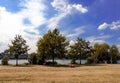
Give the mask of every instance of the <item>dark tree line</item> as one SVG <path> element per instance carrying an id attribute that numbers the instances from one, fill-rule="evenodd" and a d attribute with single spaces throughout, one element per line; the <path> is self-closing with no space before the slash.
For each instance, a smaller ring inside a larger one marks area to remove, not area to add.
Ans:
<path id="1" fill-rule="evenodd" d="M 69 41 L 66 38 L 66 37 L 61 34 L 60 33 L 58 29 L 54 29 L 53 31 L 48 31 L 48 33 L 47 33 L 41 38 L 39 40 L 37 44 L 38 49 L 37 52 L 37 57 L 39 57 L 39 61 L 43 63 L 48 59 L 52 59 L 53 66 L 54 64 L 55 59 L 67 58 L 66 57 L 66 56 L 70 58 L 73 62 L 74 64 L 75 62 L 75 60 L 78 59 L 80 60 L 80 65 L 81 63 L 81 59 L 87 59 L 87 63 L 116 63 L 118 62 L 116 61 L 120 59 L 120 54 L 116 45 L 113 45 L 111 46 L 106 43 L 101 44 L 97 44 L 97 42 L 94 46 L 90 46 L 90 42 L 85 40 L 81 38 L 77 38 L 77 39 L 74 44 L 75 45 L 69 45 Z"/>
<path id="2" fill-rule="evenodd" d="M 90 42 L 85 40 L 81 38 L 77 38 L 77 39 L 73 45 L 70 45 L 69 42 L 64 35 L 61 34 L 58 29 L 55 29 L 51 31 L 49 30 L 45 35 L 44 33 L 43 37 L 38 40 L 37 45 L 37 53 L 31 53 L 28 58 L 29 63 L 32 64 L 40 64 L 42 65 L 47 63 L 46 60 L 50 59 L 53 61 L 49 64 L 55 65 L 53 64 L 57 64 L 56 63 L 55 59 L 59 59 L 66 58 L 66 57 L 72 60 L 72 63 L 76 63 L 76 59 L 79 59 L 81 65 L 81 59 L 87 59 L 87 63 L 89 64 L 94 63 L 117 63 L 117 59 L 118 61 L 120 58 L 120 54 L 118 49 L 116 45 L 113 45 L 111 46 L 106 43 L 100 44 L 94 44 L 94 46 L 90 46 Z M 18 62 L 19 56 L 23 56 L 29 53 L 27 53 L 29 49 L 28 45 L 26 45 L 26 40 L 25 40 L 21 37 L 23 36 L 17 35 L 16 36 L 9 46 L 9 49 L 6 50 L 11 54 L 14 55 L 14 56 L 16 60 L 16 65 L 18 65 Z"/>

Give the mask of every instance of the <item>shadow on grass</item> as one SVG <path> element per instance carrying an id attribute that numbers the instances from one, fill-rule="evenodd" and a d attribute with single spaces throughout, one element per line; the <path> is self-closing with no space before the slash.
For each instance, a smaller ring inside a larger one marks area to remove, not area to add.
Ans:
<path id="1" fill-rule="evenodd" d="M 79 66 L 92 66 L 90 67 L 97 66 L 105 66 L 107 64 L 82 64 Z"/>
<path id="2" fill-rule="evenodd" d="M 54 67 L 64 67 L 68 68 L 66 67 L 71 68 L 81 67 L 88 66 L 92 67 L 95 66 L 105 66 L 107 64 L 70 64 L 66 65 L 59 64 L 55 65 L 45 65 L 43 66 Z"/>
<path id="3" fill-rule="evenodd" d="M 63 64 L 55 64 L 55 65 L 41 65 L 41 66 L 46 66 L 46 67 L 65 67 L 65 68 L 76 68 L 76 67 L 85 67 L 85 66 L 93 67 L 93 66 L 106 66 L 106 64 L 68 64 L 68 65 L 63 65 Z M 31 64 L 28 64 L 26 65 L 26 64 L 20 64 L 16 66 L 16 65 L 11 65 L 10 63 L 9 65 L 0 65 L 0 66 L 9 66 L 9 67 L 33 67 L 36 66 L 36 65 L 31 65 Z M 37 66 L 40 66 L 40 65 L 37 65 Z"/>
<path id="4" fill-rule="evenodd" d="M 27 64 L 19 64 L 17 65 L 11 65 L 14 67 L 33 67 L 37 65 L 29 64 L 25 65 Z"/>
<path id="5" fill-rule="evenodd" d="M 8 64 L 10 65 L 0 65 L 1 66 L 2 66 L 6 67 L 4 66 L 9 67 L 34 67 L 36 65 L 27 64 L 29 65 L 24 64 L 20 64 L 16 65 Z"/>
<path id="6" fill-rule="evenodd" d="M 63 65 L 59 64 L 57 65 L 45 65 L 43 66 L 52 67 L 69 67 L 69 65 Z"/>

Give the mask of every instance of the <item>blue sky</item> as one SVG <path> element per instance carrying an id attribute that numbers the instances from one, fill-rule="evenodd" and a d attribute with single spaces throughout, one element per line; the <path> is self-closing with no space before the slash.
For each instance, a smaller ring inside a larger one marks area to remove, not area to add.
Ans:
<path id="1" fill-rule="evenodd" d="M 120 48 L 120 5 L 120 0 L 0 0 L 0 48 L 0 52 L 5 51 L 3 50 L 7 49 L 8 45 L 12 39 L 14 39 L 15 34 L 20 34 L 27 40 L 27 44 L 29 45 L 31 49 L 30 52 L 35 52 L 37 48 L 36 47 L 36 43 L 38 40 L 38 38 L 42 37 L 44 33 L 46 33 L 49 29 L 52 30 L 55 28 L 58 28 L 62 34 L 63 34 L 69 39 L 71 44 L 73 44 L 77 37 L 80 37 L 85 39 L 91 42 L 91 46 L 95 43 L 102 43 L 106 42 L 110 44 L 110 45 L 115 44 Z"/>

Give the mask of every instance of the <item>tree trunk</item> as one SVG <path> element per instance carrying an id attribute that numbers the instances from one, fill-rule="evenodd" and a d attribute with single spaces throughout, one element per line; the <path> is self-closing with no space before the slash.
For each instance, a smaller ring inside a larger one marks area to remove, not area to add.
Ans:
<path id="1" fill-rule="evenodd" d="M 46 63 L 45 62 L 45 49 L 43 49 L 42 61 L 42 64 Z"/>
<path id="2" fill-rule="evenodd" d="M 54 67 L 54 48 L 51 49 L 53 49 L 52 52 L 52 64 Z"/>
<path id="3" fill-rule="evenodd" d="M 54 67 L 54 55 L 52 53 L 52 63 Z"/>
<path id="4" fill-rule="evenodd" d="M 79 55 L 80 57 L 79 56 L 80 64 L 81 66 L 81 54 Z"/>
<path id="5" fill-rule="evenodd" d="M 112 56 L 111 55 L 111 65 L 113 62 Z"/>
<path id="6" fill-rule="evenodd" d="M 42 60 L 42 64 L 46 63 L 45 62 L 45 57 L 43 53 Z"/>
<path id="7" fill-rule="evenodd" d="M 81 58 L 80 60 L 80 65 L 81 63 Z"/>
<path id="8" fill-rule="evenodd" d="M 98 63 L 97 62 L 97 55 L 96 57 L 94 53 L 94 64 Z"/>
<path id="9" fill-rule="evenodd" d="M 16 66 L 18 66 L 18 57 L 16 60 Z"/>

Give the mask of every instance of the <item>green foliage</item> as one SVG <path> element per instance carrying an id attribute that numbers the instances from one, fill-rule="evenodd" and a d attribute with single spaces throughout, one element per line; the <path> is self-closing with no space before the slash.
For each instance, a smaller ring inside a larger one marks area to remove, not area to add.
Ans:
<path id="1" fill-rule="evenodd" d="M 54 59 L 57 58 L 61 58 L 65 57 L 65 53 L 67 53 L 66 47 L 67 47 L 69 43 L 66 39 L 64 35 L 63 37 L 62 33 L 61 35 L 58 29 L 54 29 L 53 31 L 48 31 L 48 33 L 47 33 L 43 36 L 44 37 L 40 39 L 37 44 L 38 49 L 37 54 L 38 52 L 38 59 L 43 61 L 44 63 L 45 59 L 49 58 L 53 59 L 52 60 L 54 64 Z"/>
<path id="2" fill-rule="evenodd" d="M 87 60 L 87 64 L 93 64 L 94 62 L 94 57 L 90 56 L 92 57 L 88 57 Z"/>
<path id="3" fill-rule="evenodd" d="M 28 45 L 26 45 L 26 40 L 23 39 L 22 36 L 18 35 L 17 34 L 12 42 L 11 40 L 11 45 L 9 45 L 9 49 L 7 50 L 11 53 L 10 54 L 14 55 L 14 56 L 16 60 L 16 65 L 18 65 L 18 60 L 19 56 L 24 55 L 26 55 L 28 50 L 29 50 L 28 47 Z"/>
<path id="4" fill-rule="evenodd" d="M 3 56 L 2 61 L 1 59 L 2 65 L 8 65 L 8 60 L 9 60 L 8 56 Z"/>
<path id="5" fill-rule="evenodd" d="M 119 53 L 118 49 L 116 45 L 112 45 L 110 48 L 110 55 L 111 63 L 117 63 L 117 61 L 119 58 Z"/>
<path id="6" fill-rule="evenodd" d="M 109 51 L 110 46 L 106 43 L 101 44 L 95 45 L 96 54 L 97 54 L 98 63 L 102 63 L 109 62 L 107 63 L 111 62 L 108 60 L 110 60 Z"/>
<path id="7" fill-rule="evenodd" d="M 86 42 L 88 41 L 81 39 L 83 38 L 79 38 L 75 41 L 77 42 L 73 45 L 71 47 L 70 45 L 69 56 L 73 59 L 79 58 L 80 59 L 80 63 L 81 65 L 81 60 L 83 56 L 85 56 L 89 55 L 90 51 L 91 51 L 91 47 L 89 46 L 89 42 Z"/>
<path id="8" fill-rule="evenodd" d="M 37 60 L 36 53 L 31 53 L 28 58 L 28 62 L 31 64 L 37 64 Z"/>
<path id="9" fill-rule="evenodd" d="M 110 47 L 107 43 L 99 44 L 96 43 L 93 48 L 93 52 L 92 52 L 90 57 L 89 58 L 88 56 L 87 63 L 117 63 L 117 61 L 119 58 L 119 53 L 118 48 L 114 45 L 113 45 Z"/>

